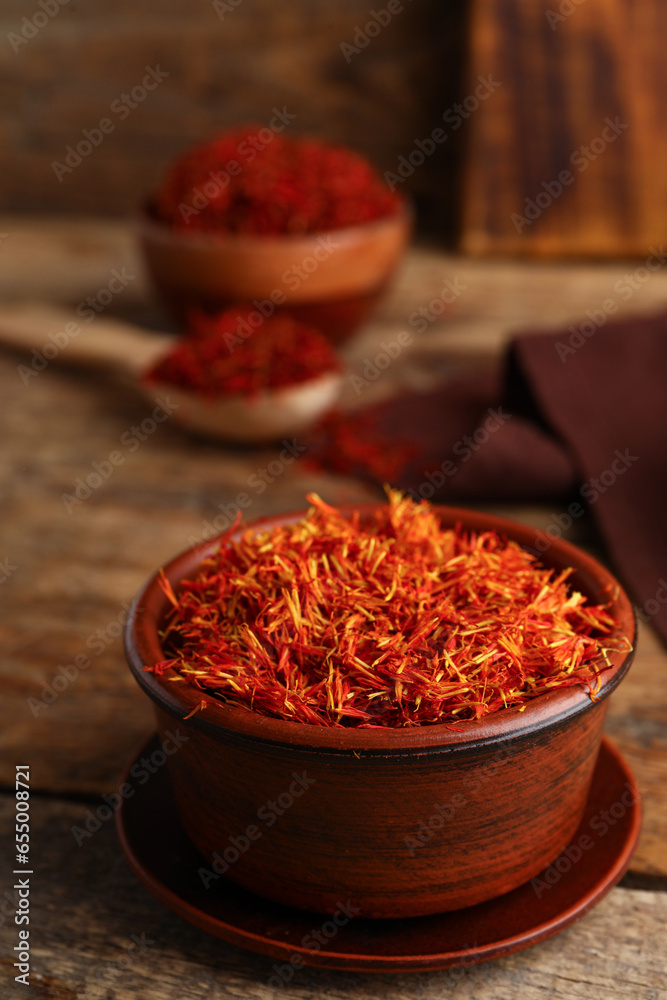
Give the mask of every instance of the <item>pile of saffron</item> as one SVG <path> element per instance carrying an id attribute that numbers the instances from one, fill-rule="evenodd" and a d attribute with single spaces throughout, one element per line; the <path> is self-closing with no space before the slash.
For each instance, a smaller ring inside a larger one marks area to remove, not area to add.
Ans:
<path id="1" fill-rule="evenodd" d="M 369 222 L 395 213 L 400 203 L 399 196 L 389 190 L 378 173 L 366 158 L 346 148 L 319 140 L 287 136 L 256 126 L 248 126 L 223 133 L 213 140 L 189 150 L 174 163 L 153 197 L 151 211 L 156 218 L 178 229 L 260 235 L 299 235 L 323 232 Z"/>
<path id="2" fill-rule="evenodd" d="M 374 415 L 362 410 L 344 411 L 333 409 L 309 432 L 307 440 L 308 452 L 303 459 L 303 466 L 312 471 L 360 477 L 375 484 L 396 483 L 401 477 L 409 463 L 415 456 L 417 449 L 407 438 L 402 438 L 382 432 Z"/>
<path id="3" fill-rule="evenodd" d="M 202 565 L 196 579 L 181 581 L 177 596 L 164 576 L 162 583 L 173 607 L 161 638 L 167 658 L 148 669 L 161 674 L 173 667 L 173 681 L 187 682 L 231 705 L 280 719 L 321 726 L 401 727 L 472 720 L 511 706 L 524 706 L 530 699 L 558 687 L 584 684 L 593 696 L 609 648 L 619 647 L 611 634 L 617 626 L 604 606 L 593 606 L 568 586 L 569 569 L 558 574 L 541 566 L 530 553 L 494 532 L 469 533 L 441 528 L 435 511 L 424 501 L 418 504 L 392 490 L 388 501 L 367 524 L 354 515 L 348 519 L 313 494 L 308 499 L 312 505 L 304 519 L 257 533 L 248 530 L 232 538 L 229 532 L 217 552 Z"/>
<path id="4" fill-rule="evenodd" d="M 191 391 L 203 397 L 214 398 L 224 395 L 256 396 L 262 392 L 309 381 L 327 373 L 340 370 L 341 365 L 334 350 L 322 333 L 284 313 L 274 314 L 255 326 L 257 311 L 251 306 L 240 304 L 217 314 L 195 313 L 190 317 L 187 336 L 179 340 L 165 357 L 160 359 L 145 376 L 147 382 L 177 386 Z"/>

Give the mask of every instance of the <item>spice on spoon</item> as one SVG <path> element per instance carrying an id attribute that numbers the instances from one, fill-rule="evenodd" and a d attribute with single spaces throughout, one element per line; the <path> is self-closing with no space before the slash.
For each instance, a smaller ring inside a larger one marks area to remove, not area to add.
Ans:
<path id="1" fill-rule="evenodd" d="M 493 531 L 477 532 L 441 528 L 435 509 L 389 490 L 388 503 L 363 524 L 357 512 L 348 518 L 313 494 L 308 497 L 312 506 L 303 520 L 233 537 L 230 531 L 193 580 L 182 580 L 175 594 L 165 577 L 162 584 L 172 606 L 162 638 L 166 659 L 146 669 L 161 674 L 173 667 L 176 680 L 187 682 L 228 704 L 280 719 L 322 726 L 401 727 L 472 720 L 511 706 L 522 708 L 533 698 L 556 688 L 584 684 L 594 698 L 608 651 L 619 644 L 612 635 L 617 625 L 604 606 L 592 605 L 568 584 L 571 568 L 558 573 L 542 566 L 532 554 Z"/>
<path id="2" fill-rule="evenodd" d="M 333 348 L 318 330 L 297 321 L 287 314 L 279 313 L 265 319 L 260 326 L 255 327 L 256 310 L 251 306 L 240 304 L 217 314 L 193 313 L 188 324 L 188 335 L 178 341 L 167 355 L 159 360 L 145 376 L 147 382 L 177 386 L 211 399 L 229 395 L 256 396 L 261 393 L 303 383 L 328 373 L 339 372 L 342 366 Z"/>

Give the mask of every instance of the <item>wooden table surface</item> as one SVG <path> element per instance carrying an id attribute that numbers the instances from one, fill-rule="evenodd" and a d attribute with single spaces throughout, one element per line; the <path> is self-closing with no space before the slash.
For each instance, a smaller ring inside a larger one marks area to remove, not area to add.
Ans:
<path id="1" fill-rule="evenodd" d="M 68 512 L 61 497 L 119 446 L 123 434 L 147 416 L 146 404 L 125 387 L 51 363 L 25 386 L 17 371 L 19 357 L 0 354 L 2 499 L 1 542 L 3 725 L 0 733 L 3 831 L 6 835 L 0 896 L 3 983 L 0 995 L 48 998 L 267 998 L 276 992 L 268 983 L 272 961 L 223 944 L 181 921 L 156 902 L 128 870 L 110 821 L 78 847 L 70 830 L 117 785 L 125 760 L 153 728 L 150 706 L 129 676 L 117 635 L 125 606 L 145 579 L 246 486 L 250 475 L 273 459 L 273 452 L 232 450 L 193 440 L 166 422 L 137 447 L 89 497 Z M 638 655 L 630 674 L 611 701 L 607 730 L 633 767 L 645 800 L 642 839 L 627 876 L 594 911 L 553 939 L 504 959 L 457 971 L 392 977 L 300 970 L 282 992 L 285 997 L 421 998 L 464 997 L 482 1000 L 565 998 L 651 1000 L 667 999 L 667 695 L 665 691 L 666 652 L 650 628 L 642 627 Z M 667 273 L 656 272 L 626 299 L 618 290 L 639 262 L 593 264 L 474 261 L 421 247 L 412 252 L 379 316 L 346 351 L 353 370 L 360 370 L 382 341 L 406 328 L 410 313 L 437 296 L 448 278 L 461 291 L 451 312 L 415 339 L 403 356 L 363 393 L 366 402 L 405 387 L 426 388 L 454 373 L 496 357 L 514 330 L 575 323 L 610 296 L 618 299 L 621 314 L 667 308 Z M 130 226 L 118 221 L 0 218 L 0 298 L 55 300 L 73 306 L 107 287 L 112 270 L 126 268 L 127 285 L 107 311 L 158 327 L 164 322 L 151 300 L 137 260 Z M 35 871 L 31 900 L 31 986 L 15 984 L 11 956 L 15 943 L 12 861 L 15 765 L 31 766 L 31 857 Z M 369 499 L 370 490 L 355 480 L 308 473 L 296 462 L 254 499 L 247 518 L 303 506 L 305 492 L 316 489 L 330 503 Z M 487 507 L 541 527 L 548 525 L 555 506 Z M 83 651 L 91 664 L 53 693 L 52 682 Z M 570 537 L 585 545 L 592 543 L 591 525 L 581 520 Z M 347 387 L 348 403 L 358 402 L 351 382 Z"/>

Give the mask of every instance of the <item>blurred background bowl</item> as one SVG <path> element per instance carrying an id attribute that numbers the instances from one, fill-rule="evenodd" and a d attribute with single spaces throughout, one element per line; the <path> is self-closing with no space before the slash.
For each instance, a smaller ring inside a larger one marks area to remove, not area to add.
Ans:
<path id="1" fill-rule="evenodd" d="M 240 300 L 255 303 L 261 315 L 269 315 L 279 308 L 287 309 L 298 319 L 323 331 L 332 342 L 343 342 L 368 318 L 388 284 L 402 257 L 412 231 L 412 212 L 405 201 L 395 214 L 358 226 L 303 236 L 268 237 L 218 233 L 185 233 L 153 219 L 149 208 L 142 216 L 139 231 L 140 241 L 148 272 L 160 297 L 179 323 L 183 323 L 188 310 L 196 307 L 213 312 Z"/>

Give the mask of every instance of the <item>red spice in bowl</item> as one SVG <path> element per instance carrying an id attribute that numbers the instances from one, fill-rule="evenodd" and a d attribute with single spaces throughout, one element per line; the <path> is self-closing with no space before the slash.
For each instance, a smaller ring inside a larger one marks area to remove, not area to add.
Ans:
<path id="1" fill-rule="evenodd" d="M 176 386 L 193 392 L 200 396 L 214 399 L 223 396 L 256 396 L 261 393 L 307 382 L 326 374 L 340 371 L 342 366 L 333 348 L 319 331 L 283 313 L 266 318 L 258 327 L 255 321 L 256 310 L 251 306 L 240 304 L 214 316 L 199 311 L 191 314 L 187 336 L 178 341 L 170 352 L 156 363 L 145 377 L 148 382 Z"/>
<path id="2" fill-rule="evenodd" d="M 475 720 L 504 708 L 525 706 L 529 700 L 554 689 L 584 684 L 594 697 L 600 672 L 609 664 L 606 647 L 619 648 L 610 635 L 619 625 L 603 606 L 591 604 L 567 582 L 574 569 L 548 570 L 520 545 L 492 531 L 469 533 L 440 527 L 437 515 L 425 501 L 418 503 L 391 490 L 388 505 L 378 509 L 371 523 L 361 525 L 358 515 L 348 519 L 314 495 L 306 518 L 266 531 L 223 540 L 219 550 L 202 564 L 195 580 L 181 580 L 178 598 L 165 577 L 164 589 L 173 607 L 161 640 L 170 657 L 147 668 L 158 674 L 176 670 L 175 680 L 185 680 L 229 704 L 275 718 L 321 726 L 401 727 Z"/>
<path id="3" fill-rule="evenodd" d="M 173 164 L 154 196 L 151 207 L 153 217 L 175 228 L 252 235 L 305 235 L 356 226 L 394 214 L 401 203 L 399 197 L 390 191 L 367 159 L 348 149 L 318 140 L 273 134 L 269 142 L 258 141 L 259 127 L 248 126 L 225 132 L 216 138 L 188 151 Z"/>
<path id="4" fill-rule="evenodd" d="M 308 725 L 225 704 L 221 698 L 186 681 L 175 669 L 149 670 L 174 652 L 164 647 L 173 609 L 164 577 L 179 598 L 182 580 L 192 580 L 231 538 L 209 540 L 169 561 L 139 592 L 128 621 L 125 650 L 136 681 L 153 702 L 162 739 L 177 726 L 186 739 L 167 767 L 183 827 L 210 867 L 225 858 L 226 877 L 267 898 L 317 911 L 335 913 L 341 899 L 350 899 L 367 918 L 413 916 L 469 906 L 512 890 L 552 863 L 572 837 L 583 814 L 598 753 L 608 698 L 624 677 L 632 661 L 635 625 L 631 602 L 611 573 L 577 547 L 496 515 L 456 508 L 432 507 L 441 527 L 480 534 L 492 531 L 530 551 L 535 544 L 546 544 L 542 562 L 557 575 L 570 566 L 577 570 L 570 583 L 594 605 L 606 605 L 619 626 L 603 641 L 609 652 L 594 699 L 585 683 L 555 688 L 518 706 L 453 723 L 402 726 Z M 254 823 L 267 800 L 276 801 L 298 774 L 307 773 L 311 785 L 245 853 L 230 854 L 229 848 Z M 440 807 L 448 817 L 417 852 L 405 849 Z M 347 519 L 372 524 L 385 504 L 339 509 Z M 304 510 L 254 523 L 250 528 L 257 533 L 303 520 Z M 210 891 L 226 891 L 223 879 Z M 232 540 L 241 541 L 243 532 L 237 529 Z"/>
<path id="5" fill-rule="evenodd" d="M 412 214 L 403 195 L 390 191 L 370 163 L 355 152 L 317 140 L 272 134 L 267 140 L 266 130 L 249 127 L 232 130 L 189 151 L 175 162 L 141 214 L 140 237 L 146 265 L 156 289 L 181 325 L 192 306 L 214 311 L 241 300 L 288 310 L 301 320 L 320 329 L 335 343 L 343 342 L 368 317 L 387 286 L 405 248 L 412 228 Z"/>

